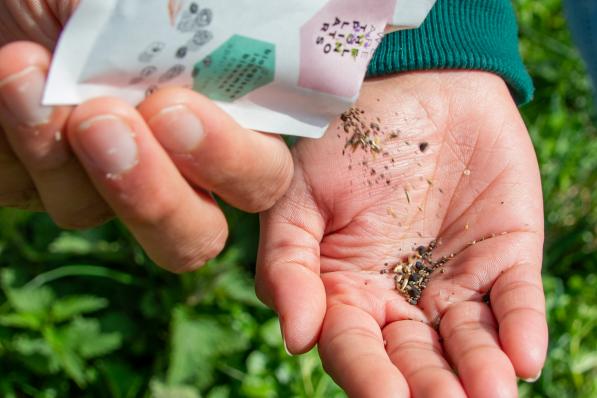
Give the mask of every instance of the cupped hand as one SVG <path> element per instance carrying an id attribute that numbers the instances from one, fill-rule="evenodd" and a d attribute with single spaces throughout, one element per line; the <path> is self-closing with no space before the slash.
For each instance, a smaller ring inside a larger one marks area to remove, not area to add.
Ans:
<path id="1" fill-rule="evenodd" d="M 76 7 L 77 1 L 6 0 L 0 3 L 0 148 L 0 207 L 14 207 L 47 212 L 59 226 L 67 228 L 86 228 L 96 226 L 115 216 L 124 222 L 156 263 L 175 272 L 192 270 L 220 252 L 227 238 L 226 219 L 209 192 L 215 193 L 230 204 L 246 211 L 256 212 L 269 208 L 284 193 L 290 182 L 293 166 L 290 153 L 280 137 L 243 129 L 208 99 L 189 90 L 176 88 L 163 89 L 148 98 L 136 109 L 116 99 L 103 98 L 90 101 L 75 108 L 41 106 L 41 99 L 54 46 L 63 25 Z"/>
<path id="2" fill-rule="evenodd" d="M 304 352 L 317 343 L 324 367 L 350 396 L 359 397 L 512 397 L 517 395 L 516 377 L 531 379 L 539 376 L 546 355 L 547 331 L 541 275 L 543 232 L 542 196 L 537 161 L 525 127 L 506 85 L 499 77 L 482 71 L 415 72 L 366 82 L 357 106 L 365 126 L 379 125 L 378 143 L 379 153 L 345 145 L 354 130 L 345 133 L 342 120 L 333 123 L 322 141 L 302 140 L 294 148 L 295 176 L 287 194 L 263 216 L 257 274 L 257 291 L 260 298 L 278 312 L 287 349 L 293 354 Z M 395 288 L 392 272 L 382 271 L 434 239 L 439 243 L 432 256 L 451 260 L 434 272 L 417 305 L 410 304 Z"/>

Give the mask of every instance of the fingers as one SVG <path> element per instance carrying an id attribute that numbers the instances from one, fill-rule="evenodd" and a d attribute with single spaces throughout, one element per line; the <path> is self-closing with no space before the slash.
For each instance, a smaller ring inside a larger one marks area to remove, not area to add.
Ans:
<path id="1" fill-rule="evenodd" d="M 449 307 L 440 323 L 440 334 L 444 340 L 444 346 L 451 361 L 457 370 L 467 395 L 473 398 L 512 397 L 517 397 L 516 375 L 509 359 L 500 347 L 496 330 L 497 326 L 490 309 L 483 303 L 463 302 Z"/>
<path id="2" fill-rule="evenodd" d="M 189 180 L 207 190 L 215 192 L 230 204 L 247 211 L 256 212 L 268 209 L 283 195 L 290 183 L 293 167 L 291 155 L 285 143 L 280 137 L 268 134 L 264 134 L 244 129 L 214 103 L 203 96 L 190 90 L 178 88 L 168 88 L 160 91 L 145 101 L 139 108 L 159 142 L 168 152 L 178 167 Z"/>
<path id="3" fill-rule="evenodd" d="M 384 328 L 383 335 L 386 342 L 386 348 L 391 360 L 405 377 L 414 398 L 420 397 L 429 398 L 443 398 L 460 397 L 465 398 L 466 394 L 458 378 L 444 358 L 444 354 L 437 333 L 428 326 L 420 322 L 404 320 L 392 323 Z"/>
<path id="4" fill-rule="evenodd" d="M 273 209 L 261 216 L 260 243 L 256 273 L 256 291 L 259 298 L 279 314 L 284 340 L 289 352 L 295 354 L 306 352 L 313 347 L 318 338 L 326 309 L 326 298 L 324 285 L 319 275 L 319 244 L 323 233 L 324 223 L 311 198 L 299 170 L 287 196 L 280 201 Z"/>
<path id="5" fill-rule="evenodd" d="M 62 27 L 55 15 L 51 6 L 56 9 L 59 3 L 74 3 L 70 0 L 51 1 L 27 0 L 5 0 L 0 7 L 0 14 L 5 14 L 0 20 L 5 26 L 5 32 L 1 32 L 0 39 L 11 40 L 26 39 L 38 42 L 49 48 L 53 46 L 59 34 Z M 63 7 L 67 4 L 59 4 Z"/>
<path id="6" fill-rule="evenodd" d="M 392 364 L 384 347 L 384 342 L 379 325 L 370 315 L 355 307 L 344 305 L 336 305 L 329 308 L 325 319 L 319 344 L 319 351 L 325 369 L 342 388 L 347 392 L 348 396 L 362 398 L 409 397 L 409 388 L 405 379 L 398 369 Z"/>
<path id="7" fill-rule="evenodd" d="M 96 191 L 78 162 L 70 150 L 64 135 L 64 128 L 71 110 L 65 107 L 51 108 L 40 105 L 50 58 L 49 52 L 39 45 L 25 42 L 17 42 L 6 46 L 0 50 L 0 121 L 5 128 L 6 138 L 22 166 L 35 184 L 35 188 L 46 210 L 58 225 L 69 228 L 83 228 L 97 225 L 111 217 L 111 211 Z M 15 167 L 13 180 L 23 173 Z"/>
<path id="8" fill-rule="evenodd" d="M 19 208 L 25 210 L 41 211 L 43 208 L 32 180 L 27 172 L 13 153 L 6 140 L 2 129 L 0 126 L 0 207 L 8 207 Z"/>
<path id="9" fill-rule="evenodd" d="M 545 360 L 548 341 L 548 334 L 545 311 L 545 301 L 540 272 L 539 268 L 528 264 L 520 264 L 509 269 L 498 278 L 491 291 L 491 307 L 499 324 L 500 341 L 504 350 L 512 362 L 518 376 L 524 379 L 535 380 L 539 377 Z"/>
<path id="10" fill-rule="evenodd" d="M 118 216 L 125 223 L 153 260 L 160 265 L 174 272 L 181 272 L 195 269 L 220 252 L 224 245 L 227 235 L 226 219 L 214 201 L 209 195 L 195 191 L 180 174 L 151 132 L 140 114 L 127 104 L 115 99 L 100 98 L 81 105 L 72 113 L 67 130 L 70 143 L 98 191 Z"/>

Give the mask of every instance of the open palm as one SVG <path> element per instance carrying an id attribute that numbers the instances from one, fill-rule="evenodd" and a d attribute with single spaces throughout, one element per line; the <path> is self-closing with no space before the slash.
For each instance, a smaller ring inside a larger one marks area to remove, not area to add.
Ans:
<path id="1" fill-rule="evenodd" d="M 542 201 L 537 163 L 528 134 L 503 80 L 485 72 L 414 72 L 366 82 L 357 106 L 366 124 L 380 124 L 380 153 L 344 147 L 348 137 L 339 118 L 321 141 L 301 140 L 294 148 L 296 175 L 288 193 L 273 209 L 263 215 L 257 279 L 258 296 L 279 313 L 287 349 L 294 353 L 304 352 L 317 343 L 325 368 L 351 397 L 391 397 L 412 395 L 416 397 L 516 397 L 516 375 L 525 379 L 537 377 L 543 365 L 548 340 L 541 277 L 541 263 L 543 236 Z M 439 242 L 432 257 L 455 256 L 440 269 L 434 272 L 416 307 L 397 291 L 391 273 L 379 272 L 433 239 Z"/>

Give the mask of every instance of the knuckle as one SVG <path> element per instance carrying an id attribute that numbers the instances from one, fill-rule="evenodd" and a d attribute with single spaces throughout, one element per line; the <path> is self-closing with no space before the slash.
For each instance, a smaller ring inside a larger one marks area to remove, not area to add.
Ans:
<path id="1" fill-rule="evenodd" d="M 43 211 L 44 209 L 43 204 L 42 204 L 37 192 L 34 188 L 17 191 L 0 191 L 0 207 L 14 208 L 16 209 L 32 211 Z"/>
<path id="2" fill-rule="evenodd" d="M 4 158 L 2 152 L 0 152 L 0 206 L 17 208 L 30 210 L 42 208 L 38 193 L 30 177 L 20 164 L 16 162 L 13 158 L 9 157 Z"/>
<path id="3" fill-rule="evenodd" d="M 23 138 L 22 134 L 17 138 L 22 140 L 21 146 L 23 150 L 21 155 L 29 170 L 33 173 L 41 175 L 45 173 L 57 171 L 70 168 L 79 168 L 78 160 L 74 157 L 64 142 L 60 131 L 54 131 L 36 141 Z"/>
<path id="4" fill-rule="evenodd" d="M 203 238 L 201 242 L 194 242 L 188 247 L 179 249 L 175 256 L 176 260 L 169 268 L 171 270 L 175 273 L 183 273 L 195 271 L 203 266 L 210 260 L 216 257 L 222 252 L 225 247 L 228 233 L 226 227 L 212 236 Z"/>
<path id="5" fill-rule="evenodd" d="M 179 195 L 171 194 L 162 190 L 153 192 L 151 195 L 143 195 L 143 198 L 139 198 L 139 195 L 130 195 L 123 193 L 120 195 L 124 206 L 122 217 L 125 222 L 146 227 L 152 227 L 164 225 L 169 220 L 174 219 L 180 210 L 184 207 L 181 202 L 183 198 Z M 127 192 L 135 192 L 135 187 L 128 187 Z M 149 198 L 150 200 L 144 199 Z"/>
<path id="6" fill-rule="evenodd" d="M 63 229 L 76 230 L 87 229 L 101 225 L 110 220 L 113 216 L 112 210 L 103 203 L 94 203 L 85 206 L 72 209 L 64 208 L 53 212 L 49 211 L 52 218 L 56 225 Z"/>
<path id="7" fill-rule="evenodd" d="M 246 206 L 243 210 L 254 213 L 262 212 L 268 210 L 273 207 L 280 198 L 285 194 L 289 187 L 293 176 L 294 168 L 292 160 L 290 156 L 283 156 L 272 162 L 272 168 L 267 171 L 269 175 L 264 178 L 255 178 L 259 182 L 251 187 L 246 202 Z"/>

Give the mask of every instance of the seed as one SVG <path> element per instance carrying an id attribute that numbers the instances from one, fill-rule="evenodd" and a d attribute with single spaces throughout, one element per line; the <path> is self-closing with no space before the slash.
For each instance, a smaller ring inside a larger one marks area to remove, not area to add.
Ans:
<path id="1" fill-rule="evenodd" d="M 176 55 L 177 58 L 184 58 L 187 54 L 188 49 L 186 48 L 188 47 L 185 46 L 181 47 L 177 50 Z"/>
<path id="2" fill-rule="evenodd" d="M 421 152 L 425 152 L 429 145 L 427 142 L 423 142 L 419 144 L 419 148 Z"/>
<path id="3" fill-rule="evenodd" d="M 370 123 L 368 127 L 364 120 L 362 120 L 362 116 L 366 111 L 359 109 L 353 107 L 343 113 L 340 117 L 344 131 L 350 135 L 346 141 L 345 147 L 352 147 L 354 152 L 359 148 L 367 152 L 368 151 L 374 153 L 381 153 L 382 151 L 378 137 L 373 138 L 372 136 L 382 131 L 378 123 Z"/>
<path id="4" fill-rule="evenodd" d="M 444 256 L 435 262 L 432 258 L 432 251 L 439 245 L 441 245 L 441 240 L 432 240 L 427 246 L 421 245 L 417 247 L 410 254 L 402 256 L 399 262 L 388 271 L 393 274 L 395 288 L 405 299 L 409 304 L 417 305 L 424 290 L 427 286 L 433 272 L 438 269 L 441 273 L 445 272 L 443 265 L 449 261 L 454 255 Z"/>

